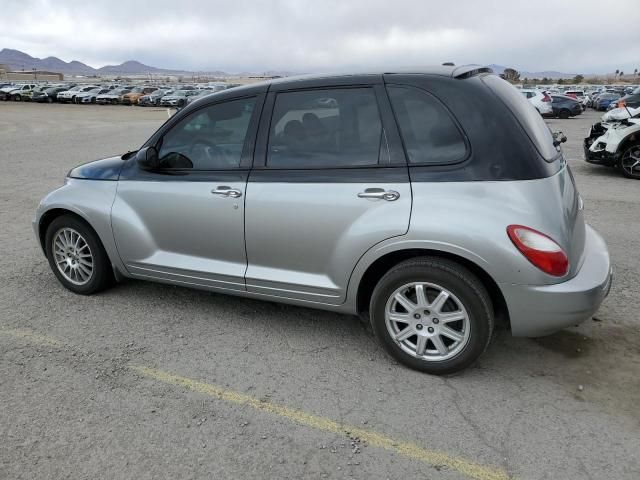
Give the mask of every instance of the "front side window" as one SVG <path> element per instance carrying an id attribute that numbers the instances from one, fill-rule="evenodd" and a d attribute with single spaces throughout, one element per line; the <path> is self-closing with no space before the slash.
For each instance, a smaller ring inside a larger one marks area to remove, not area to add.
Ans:
<path id="1" fill-rule="evenodd" d="M 377 165 L 381 149 L 382 125 L 375 94 L 372 88 L 342 88 L 279 93 L 276 97 L 270 129 L 267 159 L 267 166 L 271 168 L 299 169 L 312 168 L 335 168 Z"/>
<path id="2" fill-rule="evenodd" d="M 389 86 L 388 90 L 390 98 L 410 164 L 448 164 L 460 161 L 466 156 L 466 144 L 463 136 L 449 114 L 439 101 L 425 92 L 412 88 L 396 86 Z"/>
<path id="3" fill-rule="evenodd" d="M 159 151 L 161 169 L 169 169 L 215 170 L 235 168 L 239 167 L 246 136 L 253 111 L 256 101 L 256 97 L 228 101 L 197 110 L 172 127 L 163 137 Z"/>

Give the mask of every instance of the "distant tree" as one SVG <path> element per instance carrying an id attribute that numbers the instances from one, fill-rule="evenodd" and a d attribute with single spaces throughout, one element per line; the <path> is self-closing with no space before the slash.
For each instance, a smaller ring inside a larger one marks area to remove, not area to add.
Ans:
<path id="1" fill-rule="evenodd" d="M 573 78 L 573 82 L 577 84 L 579 84 L 583 82 L 584 80 L 584 76 L 580 74 L 578 74 Z"/>
<path id="2" fill-rule="evenodd" d="M 506 80 L 512 83 L 515 83 L 519 81 L 520 77 L 520 73 L 516 70 L 512 68 L 506 68 L 503 72 L 502 77 Z"/>
<path id="3" fill-rule="evenodd" d="M 560 80 L 559 78 L 557 82 L 559 86 L 560 85 L 561 85 L 565 83 L 564 79 L 560 78 Z"/>
<path id="4" fill-rule="evenodd" d="M 624 75 L 624 72 L 621 70 L 619 74 L 619 75 L 621 79 Z"/>
<path id="5" fill-rule="evenodd" d="M 638 69 L 636 69 L 638 68 L 634 69 L 634 77 L 637 77 L 638 73 Z"/>
<path id="6" fill-rule="evenodd" d="M 523 84 L 526 85 L 530 83 L 528 78 L 526 76 L 523 81 Z"/>

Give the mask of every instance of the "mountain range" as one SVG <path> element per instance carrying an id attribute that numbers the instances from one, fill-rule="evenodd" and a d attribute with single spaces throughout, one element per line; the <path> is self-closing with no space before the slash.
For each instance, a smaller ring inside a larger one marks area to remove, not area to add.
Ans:
<path id="1" fill-rule="evenodd" d="M 76 60 L 66 62 L 56 57 L 49 57 L 42 59 L 31 56 L 18 50 L 5 48 L 0 51 L 0 64 L 5 64 L 15 71 L 30 71 L 34 69 L 38 70 L 58 72 L 68 75 L 122 75 L 149 74 L 182 75 L 192 73 L 187 71 L 164 69 L 146 65 L 135 60 L 130 60 L 118 65 L 108 65 L 97 69 Z M 573 78 L 576 74 L 553 71 L 531 72 L 520 71 L 520 78 L 544 78 L 564 79 Z M 506 67 L 501 65 L 493 64 L 488 66 L 500 75 Z M 288 76 L 293 72 L 267 72 L 263 75 L 273 75 Z M 228 76 L 227 72 L 215 71 L 206 73 L 216 76 Z M 254 74 L 247 73 L 242 75 L 249 76 Z"/>
<path id="2" fill-rule="evenodd" d="M 5 48 L 0 51 L 0 64 L 5 64 L 15 71 L 30 71 L 34 69 L 38 70 L 58 72 L 69 75 L 121 75 L 144 74 L 152 73 L 155 74 L 165 74 L 172 75 L 189 73 L 184 71 L 164 69 L 150 66 L 141 63 L 135 60 L 130 60 L 118 65 L 108 65 L 97 69 L 78 61 L 74 60 L 70 62 L 66 62 L 56 57 L 49 57 L 42 59 L 31 56 L 18 50 Z M 225 72 L 210 72 L 213 74 L 225 75 Z"/>

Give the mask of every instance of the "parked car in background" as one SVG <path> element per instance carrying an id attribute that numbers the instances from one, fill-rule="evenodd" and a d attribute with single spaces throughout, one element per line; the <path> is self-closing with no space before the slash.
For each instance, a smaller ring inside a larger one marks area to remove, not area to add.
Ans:
<path id="1" fill-rule="evenodd" d="M 98 87 L 93 89 L 92 89 L 85 92 L 81 92 L 76 95 L 75 99 L 75 103 L 81 104 L 92 103 L 96 103 L 97 95 L 105 94 L 111 91 L 109 88 L 103 87 Z"/>
<path id="2" fill-rule="evenodd" d="M 635 108 L 640 107 L 640 87 L 638 87 L 632 91 L 632 93 L 627 94 L 620 98 L 611 102 L 607 108 L 610 109 L 618 108 L 618 106 L 623 104 L 627 107 L 631 107 Z"/>
<path id="3" fill-rule="evenodd" d="M 602 110 L 607 110 L 609 104 L 618 99 L 622 96 L 618 93 L 606 92 L 599 95 L 596 100 L 594 108 L 599 111 Z"/>
<path id="4" fill-rule="evenodd" d="M 574 116 L 580 115 L 583 111 L 582 104 L 574 98 L 563 95 L 552 95 L 552 115 L 558 118 L 567 119 Z"/>
<path id="5" fill-rule="evenodd" d="M 48 89 L 48 85 L 39 85 L 34 88 L 30 90 L 23 91 L 21 94 L 21 101 L 29 102 L 32 101 L 34 94 L 43 92 L 47 87 Z"/>
<path id="6" fill-rule="evenodd" d="M 159 89 L 146 95 L 139 97 L 137 104 L 141 106 L 159 106 L 161 98 L 166 95 L 173 93 L 173 89 Z"/>
<path id="7" fill-rule="evenodd" d="M 179 111 L 160 127 L 138 151 L 87 163 L 71 170 L 63 186 L 47 195 L 39 204 L 32 225 L 54 276 L 70 291 L 87 296 L 109 287 L 116 278 L 129 277 L 323 309 L 366 317 L 386 352 L 409 367 L 434 374 L 449 374 L 473 364 L 489 345 L 496 320 L 504 317 L 514 336 L 543 336 L 589 319 L 610 291 L 612 274 L 606 242 L 585 223 L 580 195 L 558 143 L 540 115 L 514 87 L 485 68 L 437 66 L 424 72 L 302 77 L 261 83 L 209 95 Z"/>
<path id="8" fill-rule="evenodd" d="M 134 87 L 130 92 L 123 95 L 121 102 L 124 105 L 133 105 L 137 104 L 140 97 L 151 93 L 158 89 L 156 87 Z"/>
<path id="9" fill-rule="evenodd" d="M 564 92 L 564 95 L 572 97 L 579 101 L 583 108 L 584 111 L 587 108 L 588 96 L 585 91 L 581 90 L 568 90 Z"/>
<path id="10" fill-rule="evenodd" d="M 6 100 L 21 101 L 25 93 L 29 92 L 37 87 L 37 84 L 25 84 L 15 85 L 3 88 L 0 92 L 2 95 L 2 100 Z"/>
<path id="11" fill-rule="evenodd" d="M 160 102 L 160 106 L 171 106 L 182 107 L 186 105 L 188 97 L 198 95 L 199 90 L 191 89 L 181 89 L 173 92 L 173 93 L 163 96 Z"/>
<path id="12" fill-rule="evenodd" d="M 57 98 L 58 102 L 65 103 L 69 102 L 71 103 L 75 103 L 75 99 L 78 94 L 89 91 L 93 89 L 98 88 L 96 85 L 79 85 L 66 91 L 58 93 Z"/>
<path id="13" fill-rule="evenodd" d="M 585 160 L 590 163 L 618 168 L 627 178 L 640 179 L 640 108 L 627 107 L 609 111 L 603 117 L 603 121 L 595 123 L 590 129 L 588 135 L 584 140 L 584 146 Z"/>
<path id="14" fill-rule="evenodd" d="M 108 92 L 101 94 L 96 97 L 96 103 L 101 104 L 111 104 L 116 105 L 121 102 L 122 96 L 130 92 L 132 90 L 129 88 L 116 88 Z"/>
<path id="15" fill-rule="evenodd" d="M 540 114 L 544 116 L 548 115 L 552 115 L 553 111 L 552 106 L 552 102 L 551 98 L 547 93 L 537 89 L 523 89 L 519 91 L 529 100 L 529 101 L 536 109 Z"/>
<path id="16" fill-rule="evenodd" d="M 34 93 L 32 97 L 32 101 L 42 103 L 52 103 L 57 100 L 57 96 L 60 92 L 67 91 L 75 85 L 68 85 L 50 86 L 42 91 Z"/>

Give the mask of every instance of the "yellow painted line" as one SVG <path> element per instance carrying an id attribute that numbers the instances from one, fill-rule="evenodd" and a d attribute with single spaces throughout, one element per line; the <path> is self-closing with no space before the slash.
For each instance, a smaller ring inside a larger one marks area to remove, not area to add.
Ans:
<path id="1" fill-rule="evenodd" d="M 129 368 L 144 376 L 166 384 L 178 386 L 234 404 L 245 405 L 260 411 L 270 413 L 307 427 L 326 432 L 343 435 L 348 433 L 372 446 L 384 449 L 414 460 L 433 466 L 444 466 L 475 480 L 507 480 L 511 478 L 504 470 L 479 464 L 460 457 L 425 448 L 411 442 L 398 440 L 377 432 L 337 422 L 330 419 L 285 406 L 262 401 L 254 397 L 242 393 L 149 367 L 131 365 Z M 62 349 L 66 344 L 54 338 L 23 329 L 0 329 L 0 335 L 22 339 L 30 343 Z"/>
<path id="2" fill-rule="evenodd" d="M 0 335 L 23 339 L 30 343 L 46 346 L 60 348 L 64 347 L 63 343 L 54 338 L 47 336 L 35 333 L 29 330 L 21 329 L 0 329 Z"/>
<path id="3" fill-rule="evenodd" d="M 470 478 L 481 480 L 507 480 L 511 477 L 503 470 L 478 464 L 460 457 L 424 448 L 414 443 L 396 440 L 383 434 L 373 431 L 339 423 L 328 418 L 315 415 L 299 410 L 263 401 L 245 394 L 156 369 L 143 366 L 130 366 L 130 368 L 142 375 L 167 384 L 178 386 L 231 403 L 248 406 L 257 410 L 277 415 L 304 426 L 318 430 L 338 434 L 349 434 L 362 440 L 372 446 L 384 449 L 427 464 L 445 466 Z"/>

